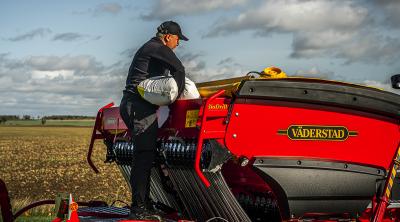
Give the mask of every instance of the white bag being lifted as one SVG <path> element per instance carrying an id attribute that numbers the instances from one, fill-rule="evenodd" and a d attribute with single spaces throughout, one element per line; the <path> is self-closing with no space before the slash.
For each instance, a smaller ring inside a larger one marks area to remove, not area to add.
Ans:
<path id="1" fill-rule="evenodd" d="M 155 77 L 149 78 L 140 82 L 137 88 L 139 93 L 144 99 L 153 104 L 161 106 L 164 105 L 168 105 L 175 101 L 177 97 L 178 93 L 178 88 L 176 83 L 173 77 L 165 76 L 157 76 Z"/>
<path id="2" fill-rule="evenodd" d="M 185 86 L 184 90 L 181 95 L 178 99 L 181 100 L 196 99 L 200 98 L 200 95 L 194 82 L 190 80 L 191 79 L 185 77 Z M 157 111 L 157 116 L 158 124 L 159 128 L 161 128 L 168 118 L 169 114 L 169 110 L 168 106 L 160 106 L 158 110 Z"/>
<path id="3" fill-rule="evenodd" d="M 185 77 L 185 86 L 184 90 L 179 98 L 181 100 L 197 99 L 200 98 L 200 95 L 194 82 L 189 79 L 190 78 Z"/>
<path id="4" fill-rule="evenodd" d="M 141 81 L 137 88 L 140 95 L 146 100 L 151 103 L 159 106 L 168 105 L 174 102 L 177 97 L 178 93 L 178 87 L 173 77 L 169 76 L 157 76 Z M 185 77 L 185 87 L 179 99 L 196 99 L 201 97 L 198 91 L 194 82 L 189 79 Z"/>

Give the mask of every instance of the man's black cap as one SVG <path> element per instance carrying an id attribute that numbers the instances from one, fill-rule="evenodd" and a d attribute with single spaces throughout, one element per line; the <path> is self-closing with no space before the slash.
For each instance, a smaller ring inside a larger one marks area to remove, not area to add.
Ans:
<path id="1" fill-rule="evenodd" d="M 158 32 L 164 34 L 171 34 L 176 35 L 178 36 L 180 40 L 188 41 L 189 39 L 183 35 L 180 27 L 179 24 L 173 21 L 165 21 L 167 22 L 163 22 L 157 29 Z"/>

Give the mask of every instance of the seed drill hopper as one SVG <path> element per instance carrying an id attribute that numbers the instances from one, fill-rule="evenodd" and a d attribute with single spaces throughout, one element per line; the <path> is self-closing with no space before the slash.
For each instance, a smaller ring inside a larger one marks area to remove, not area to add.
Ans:
<path id="1" fill-rule="evenodd" d="M 205 221 L 214 217 L 220 217 L 230 221 L 297 221 L 301 220 L 328 221 L 396 221 L 400 220 L 398 206 L 399 197 L 396 173 L 399 162 L 399 147 L 400 137 L 399 124 L 400 96 L 378 89 L 341 82 L 304 78 L 267 78 L 262 74 L 257 78 L 249 76 L 197 84 L 202 99 L 179 100 L 169 106 L 168 118 L 160 128 L 157 151 L 158 158 L 152 171 L 150 192 L 153 199 L 175 209 L 187 218 L 199 221 Z M 117 163 L 128 182 L 134 146 L 129 142 L 129 133 L 119 114 L 119 108 L 109 105 L 99 110 L 89 153 L 95 139 L 103 139 L 107 148 L 107 161 Z M 89 154 L 89 163 L 97 170 L 91 162 Z"/>

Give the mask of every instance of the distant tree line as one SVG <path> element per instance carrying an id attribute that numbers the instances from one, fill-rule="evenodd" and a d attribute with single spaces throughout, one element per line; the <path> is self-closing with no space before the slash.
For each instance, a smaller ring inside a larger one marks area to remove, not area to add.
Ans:
<path id="1" fill-rule="evenodd" d="M 49 116 L 44 116 L 40 118 L 38 115 L 37 119 L 42 119 L 42 124 L 45 124 L 45 121 L 48 120 L 70 120 L 93 119 L 96 117 L 92 116 L 88 116 L 72 115 L 53 115 Z M 0 115 L 0 124 L 4 123 L 8 121 L 21 120 L 30 120 L 35 118 L 29 115 L 24 115 L 20 116 L 16 115 Z"/>
<path id="2" fill-rule="evenodd" d="M 19 120 L 20 118 L 19 116 L 15 115 L 0 115 L 0 124 L 10 120 Z"/>
<path id="3" fill-rule="evenodd" d="M 50 115 L 52 116 L 47 116 L 41 117 L 46 119 L 49 120 L 76 120 L 80 119 L 78 120 L 85 119 L 93 119 L 96 117 L 92 116 L 88 116 L 72 115 Z"/>

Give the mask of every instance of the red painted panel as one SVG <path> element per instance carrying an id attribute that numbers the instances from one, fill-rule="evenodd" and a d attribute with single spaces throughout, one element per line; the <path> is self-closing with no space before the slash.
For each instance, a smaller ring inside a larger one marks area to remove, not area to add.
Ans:
<path id="1" fill-rule="evenodd" d="M 193 138 L 198 136 L 198 130 L 195 125 L 188 127 L 187 124 L 189 119 L 192 121 L 198 122 L 203 112 L 203 99 L 196 99 L 194 100 L 176 100 L 173 104 L 169 106 L 170 111 L 169 113 L 169 117 L 166 122 L 160 130 L 159 135 L 164 137 L 173 135 L 188 138 Z M 207 108 L 209 109 L 208 114 L 210 118 L 206 127 L 207 131 L 224 131 L 226 126 L 224 122 L 224 119 L 227 115 L 230 99 L 224 98 L 216 98 Z M 198 115 L 194 117 L 188 117 L 188 111 L 198 111 Z"/>
<path id="2" fill-rule="evenodd" d="M 318 106 L 307 104 L 289 103 L 281 104 L 271 101 L 265 101 L 247 100 L 246 103 L 238 103 L 234 105 L 231 117 L 229 122 L 225 139 L 225 144 L 232 153 L 238 156 L 245 156 L 250 159 L 255 156 L 278 156 L 282 157 L 327 159 L 335 161 L 344 161 L 380 167 L 388 168 L 393 157 L 400 140 L 400 134 L 399 127 L 396 120 L 384 119 L 371 115 L 362 115 L 356 111 Z M 316 140 L 312 141 L 292 140 L 286 135 L 279 135 L 277 130 L 286 130 L 292 125 L 344 126 L 350 131 L 355 131 L 359 134 L 356 136 L 351 136 L 344 141 L 324 141 Z"/>
<path id="3" fill-rule="evenodd" d="M 112 108 L 107 108 L 103 109 L 102 128 L 102 129 L 107 131 L 118 130 L 126 130 L 127 128 L 120 115 L 119 107 L 110 107 Z"/>

